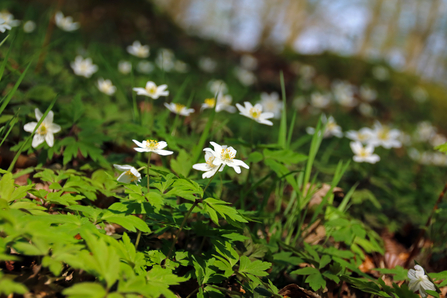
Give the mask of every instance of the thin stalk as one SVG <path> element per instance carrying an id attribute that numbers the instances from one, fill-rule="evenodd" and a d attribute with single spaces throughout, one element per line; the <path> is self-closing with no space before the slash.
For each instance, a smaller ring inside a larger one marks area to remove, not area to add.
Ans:
<path id="1" fill-rule="evenodd" d="M 145 197 L 148 202 L 149 200 L 149 194 L 150 190 L 149 186 L 150 180 L 149 172 L 150 170 L 150 166 L 151 152 L 149 152 L 147 167 L 146 166 L 147 172 L 147 191 L 148 195 Z M 139 229 L 137 236 L 136 242 L 135 243 L 135 247 L 137 251 L 142 232 Z M 145 223 L 146 216 L 148 215 L 144 214 L 143 216 L 143 220 Z"/>
<path id="2" fill-rule="evenodd" d="M 196 199 L 191 207 L 188 211 L 184 218 L 176 235 L 172 242 L 170 249 L 166 258 L 167 260 L 171 257 L 176 241 L 178 238 L 186 222 L 193 210 L 197 205 L 203 201 L 203 196 L 205 193 L 208 187 L 216 175 L 219 171 L 223 164 L 221 164 L 215 174 L 213 175 L 204 189 L 203 194 L 200 199 Z"/>
<path id="3" fill-rule="evenodd" d="M 422 229 L 421 230 L 411 252 L 407 260 L 404 265 L 406 265 L 404 267 L 408 268 L 409 264 L 413 258 L 417 255 L 420 249 L 425 241 L 423 238 L 425 234 L 425 230 L 427 230 L 431 223 L 431 220 L 435 212 L 438 208 L 439 202 L 440 204 L 444 196 L 447 191 L 447 183 L 446 183 L 437 200 L 426 223 L 424 228 Z"/>

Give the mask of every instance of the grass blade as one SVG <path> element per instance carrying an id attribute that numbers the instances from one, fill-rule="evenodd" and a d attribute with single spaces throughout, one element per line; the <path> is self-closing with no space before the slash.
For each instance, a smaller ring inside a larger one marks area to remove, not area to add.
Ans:
<path id="1" fill-rule="evenodd" d="M 7 52 L 1 65 L 0 66 L 0 81 L 2 80 L 3 74 L 7 64 L 9 55 L 10 55 L 11 50 L 13 46 L 14 38 L 11 42 L 10 46 Z M 1 42 L 0 46 L 5 42 L 9 35 Z"/>
<path id="2" fill-rule="evenodd" d="M 287 127 L 286 103 L 286 99 L 285 88 L 283 72 L 281 71 L 280 75 L 280 79 L 282 95 L 283 107 L 281 115 L 281 120 L 279 129 L 278 144 L 280 146 L 284 149 L 286 149 Z"/>
<path id="3" fill-rule="evenodd" d="M 0 107 L 0 116 L 4 110 L 14 94 L 18 87 L 22 81 L 32 62 L 32 60 L 25 69 L 17 81 L 13 88 L 6 97 L 2 99 L 2 104 Z"/>

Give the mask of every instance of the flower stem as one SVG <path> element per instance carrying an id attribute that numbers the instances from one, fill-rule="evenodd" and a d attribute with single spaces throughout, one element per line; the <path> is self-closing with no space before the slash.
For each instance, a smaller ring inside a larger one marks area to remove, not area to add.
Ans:
<path id="1" fill-rule="evenodd" d="M 150 178 L 149 174 L 150 168 L 150 164 L 151 152 L 149 152 L 148 162 L 147 167 L 147 190 L 148 194 L 146 198 L 147 201 L 149 201 L 149 194 L 150 190 L 149 188 Z M 141 236 L 142 233 L 141 230 L 139 230 L 137 236 L 136 242 L 135 243 L 135 247 L 137 251 L 138 247 L 138 246 Z M 144 214 L 143 216 L 143 220 L 144 222 L 146 218 L 146 214 Z"/>
<path id="2" fill-rule="evenodd" d="M 223 164 L 221 164 L 214 175 L 211 178 L 208 183 L 205 187 L 202 195 L 200 199 L 196 199 L 191 207 L 188 211 L 183 220 L 177 232 L 175 237 L 172 242 L 170 249 L 167 255 L 166 259 L 169 259 L 171 256 L 177 240 L 188 218 L 196 206 L 203 201 L 203 195 L 204 195 L 206 190 L 216 175 L 219 171 Z"/>
<path id="3" fill-rule="evenodd" d="M 420 232 L 417 239 L 416 240 L 408 258 L 404 265 L 404 267 L 408 268 L 409 264 L 414 257 L 418 254 L 420 249 L 423 245 L 425 241 L 425 240 L 421 239 L 424 237 L 425 232 L 429 227 L 431 223 L 431 220 L 435 212 L 438 208 L 438 206 L 447 191 L 447 183 L 446 183 L 437 200 L 426 223 L 424 228 L 420 230 Z"/>

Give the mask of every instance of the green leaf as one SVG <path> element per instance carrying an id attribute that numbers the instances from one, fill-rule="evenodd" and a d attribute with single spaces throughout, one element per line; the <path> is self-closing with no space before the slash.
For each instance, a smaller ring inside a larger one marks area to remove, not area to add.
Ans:
<path id="1" fill-rule="evenodd" d="M 445 153 L 447 153 L 447 143 L 445 143 L 441 145 L 435 147 L 435 149 Z"/>
<path id="2" fill-rule="evenodd" d="M 39 101 L 50 101 L 57 95 L 53 88 L 49 86 L 45 85 L 37 85 L 28 90 L 25 96 L 25 98 Z"/>
<path id="3" fill-rule="evenodd" d="M 320 260 L 319 264 L 319 268 L 321 269 L 325 267 L 326 265 L 330 263 L 332 259 L 331 258 L 329 255 L 323 255 Z"/>
<path id="4" fill-rule="evenodd" d="M 192 166 L 192 161 L 191 157 L 185 150 L 181 149 L 176 159 L 171 159 L 170 163 L 171 169 L 179 175 L 180 175 L 184 177 L 187 177 Z"/>
<path id="5" fill-rule="evenodd" d="M 323 288 L 326 286 L 326 282 L 320 272 L 314 274 L 312 274 L 307 277 L 305 281 L 307 282 L 314 291 L 318 291 L 318 290 Z"/>
<path id="6" fill-rule="evenodd" d="M 105 297 L 107 293 L 103 286 L 97 283 L 89 282 L 84 282 L 76 284 L 75 285 L 67 289 L 63 290 L 63 294 L 68 296 L 70 298 L 101 298 Z"/>
<path id="7" fill-rule="evenodd" d="M 319 270 L 313 267 L 303 267 L 305 268 L 298 269 L 294 271 L 293 271 L 289 274 L 304 275 L 316 274 L 318 273 L 319 275 Z"/>
<path id="8" fill-rule="evenodd" d="M 241 256 L 240 260 L 240 264 L 238 272 L 241 273 L 246 273 L 251 274 L 257 276 L 267 276 L 268 274 L 269 273 L 265 271 L 271 267 L 271 263 L 265 262 L 259 261 L 261 260 L 256 260 L 252 262 L 249 258 L 245 256 Z"/>
<path id="9" fill-rule="evenodd" d="M 251 153 L 250 153 L 248 157 L 245 162 L 248 164 L 249 163 L 257 163 L 263 160 L 264 157 L 263 156 L 260 152 L 255 151 Z"/>
<path id="10" fill-rule="evenodd" d="M 130 215 L 124 216 L 126 215 L 119 216 L 121 215 L 111 215 L 114 213 L 110 213 L 102 217 L 103 220 L 105 220 L 110 223 L 114 223 L 118 224 L 122 226 L 126 229 L 133 232 L 136 232 L 136 228 L 137 229 L 143 232 L 149 233 L 151 231 L 150 230 L 147 224 L 141 219 L 135 216 Z"/>
<path id="11" fill-rule="evenodd" d="M 5 294 L 3 295 L 8 296 L 12 294 L 26 294 L 28 291 L 26 287 L 22 284 L 14 281 L 12 279 L 6 278 L 0 274 L 0 294 Z"/>
<path id="12" fill-rule="evenodd" d="M 290 150 L 274 150 L 264 149 L 263 153 L 266 159 L 267 158 L 273 159 L 281 163 L 288 164 L 296 164 L 300 162 L 307 160 L 307 156 L 299 153 L 294 152 Z"/>
<path id="13" fill-rule="evenodd" d="M 243 218 L 238 212 L 235 208 L 226 205 L 230 203 L 224 201 L 218 200 L 212 198 L 208 198 L 203 201 L 207 204 L 217 212 L 221 216 L 228 219 L 229 218 L 234 221 L 247 223 L 248 221 Z"/>

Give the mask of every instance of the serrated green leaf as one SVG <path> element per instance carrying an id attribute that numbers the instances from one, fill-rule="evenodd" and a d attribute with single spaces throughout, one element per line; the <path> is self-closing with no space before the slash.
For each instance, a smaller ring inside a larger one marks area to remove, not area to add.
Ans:
<path id="1" fill-rule="evenodd" d="M 267 276 L 268 274 L 269 273 L 265 271 L 271 267 L 271 263 L 265 262 L 259 261 L 261 260 L 256 260 L 252 262 L 249 258 L 245 256 L 241 256 L 240 260 L 240 264 L 238 272 L 241 273 L 246 273 L 251 274 L 257 276 Z"/>
<path id="2" fill-rule="evenodd" d="M 103 286 L 98 283 L 88 282 L 84 282 L 73 285 L 72 287 L 71 287 L 62 291 L 63 294 L 68 296 L 70 298 L 103 298 L 105 297 L 107 293 Z"/>

